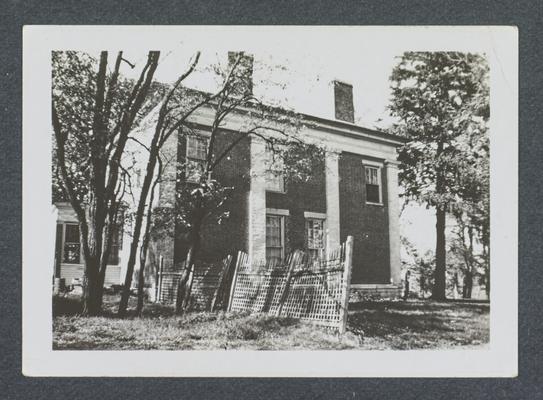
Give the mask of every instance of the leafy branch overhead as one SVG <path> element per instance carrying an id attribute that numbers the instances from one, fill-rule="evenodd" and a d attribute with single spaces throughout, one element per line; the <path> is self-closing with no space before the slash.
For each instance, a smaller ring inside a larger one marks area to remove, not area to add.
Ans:
<path id="1" fill-rule="evenodd" d="M 390 108 L 392 114 L 401 121 L 394 126 L 393 132 L 408 138 L 407 144 L 401 149 L 399 158 L 402 163 L 400 178 L 405 190 L 405 196 L 432 206 L 439 205 L 452 210 L 459 204 L 466 180 L 465 174 L 461 174 L 461 170 L 473 166 L 481 155 L 479 150 L 488 153 L 488 141 L 481 137 L 482 143 L 475 140 L 486 132 L 489 115 L 488 90 L 488 65 L 482 56 L 476 54 L 456 53 L 439 53 L 423 52 L 419 53 L 405 53 L 400 62 L 394 69 L 391 76 L 392 98 Z M 438 172 L 447 184 L 440 190 L 435 189 Z"/>

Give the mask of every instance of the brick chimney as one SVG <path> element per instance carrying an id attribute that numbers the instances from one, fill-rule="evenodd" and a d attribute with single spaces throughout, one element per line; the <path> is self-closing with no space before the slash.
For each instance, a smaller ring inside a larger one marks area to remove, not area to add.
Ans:
<path id="1" fill-rule="evenodd" d="M 234 74 L 235 89 L 234 93 L 240 95 L 252 95 L 253 91 L 253 70 L 254 58 L 252 54 L 248 54 L 244 52 L 240 52 L 228 51 L 228 72 L 232 68 L 238 58 L 241 57 L 239 62 L 236 67 Z"/>
<path id="2" fill-rule="evenodd" d="M 354 117 L 353 94 L 353 86 L 350 84 L 336 80 L 333 81 L 334 89 L 335 115 L 335 119 L 353 123 L 354 123 Z"/>

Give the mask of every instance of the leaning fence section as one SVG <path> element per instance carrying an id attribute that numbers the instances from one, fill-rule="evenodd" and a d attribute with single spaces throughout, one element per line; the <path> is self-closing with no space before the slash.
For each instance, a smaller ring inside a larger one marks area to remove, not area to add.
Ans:
<path id="1" fill-rule="evenodd" d="M 281 316 L 297 318 L 338 330 L 342 333 L 345 332 L 352 265 L 352 253 L 353 241 L 352 237 L 348 237 L 347 241 L 334 251 L 329 252 L 326 258 L 316 260 L 308 258 L 301 252 L 296 252 L 283 263 L 273 263 L 251 264 L 246 254 L 241 252 L 238 255 L 231 290 L 229 309 L 235 311 L 263 312 Z"/>
<path id="2" fill-rule="evenodd" d="M 198 263 L 189 279 L 192 279 L 191 304 L 191 309 L 210 310 L 226 307 L 228 301 L 229 277 L 230 269 L 232 262 L 232 256 L 227 256 L 222 262 L 209 264 L 203 263 Z M 177 295 L 177 289 L 183 272 L 175 271 L 160 271 L 158 275 L 158 290 L 157 297 L 159 302 L 170 304 L 175 303 Z"/>

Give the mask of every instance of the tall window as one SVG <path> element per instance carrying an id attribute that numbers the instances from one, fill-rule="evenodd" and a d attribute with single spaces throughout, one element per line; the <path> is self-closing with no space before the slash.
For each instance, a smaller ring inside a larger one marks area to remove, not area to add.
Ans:
<path id="1" fill-rule="evenodd" d="M 322 251 L 324 248 L 324 219 L 308 218 L 305 223 L 306 231 L 306 245 L 309 255 L 313 258 L 317 258 L 321 256 Z"/>
<path id="2" fill-rule="evenodd" d="M 380 168 L 375 166 L 365 166 L 365 176 L 366 198 L 366 203 L 381 203 L 380 173 Z"/>
<path id="3" fill-rule="evenodd" d="M 65 231 L 63 251 L 63 263 L 79 264 L 80 262 L 81 248 L 79 232 L 79 226 L 75 224 L 65 224 Z"/>
<path id="4" fill-rule="evenodd" d="M 122 248 L 122 224 L 118 224 L 113 227 L 113 233 L 111 245 L 109 254 L 108 259 L 108 265 L 119 265 L 119 253 Z"/>
<path id="5" fill-rule="evenodd" d="M 283 259 L 284 255 L 284 217 L 275 215 L 266 215 L 266 259 L 269 261 L 274 261 L 279 262 Z"/>
<path id="6" fill-rule="evenodd" d="M 207 155 L 208 139 L 203 137 L 195 136 L 187 136 L 186 157 L 186 180 L 190 182 L 199 182 L 201 176 L 204 172 L 205 162 Z"/>
<path id="7" fill-rule="evenodd" d="M 284 166 L 281 157 L 273 154 L 272 149 L 268 147 L 266 151 L 266 190 L 268 191 L 279 192 L 283 193 L 285 191 L 284 178 Z"/>

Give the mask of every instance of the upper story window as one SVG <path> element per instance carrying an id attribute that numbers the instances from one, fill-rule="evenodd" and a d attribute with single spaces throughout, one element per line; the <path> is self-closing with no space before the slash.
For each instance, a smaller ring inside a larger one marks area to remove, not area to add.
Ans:
<path id="1" fill-rule="evenodd" d="M 266 191 L 285 193 L 284 172 L 284 167 L 283 162 L 280 156 L 273 153 L 272 149 L 268 147 L 266 151 Z"/>
<path id="2" fill-rule="evenodd" d="M 324 219 L 316 218 L 306 218 L 305 229 L 306 227 L 306 244 L 307 250 L 309 254 L 312 258 L 317 258 L 321 256 L 325 246 L 324 243 L 325 222 Z"/>
<path id="3" fill-rule="evenodd" d="M 208 139 L 204 137 L 196 136 L 187 136 L 186 155 L 186 180 L 190 182 L 199 182 L 202 175 L 204 173 L 205 163 L 207 155 Z"/>
<path id="4" fill-rule="evenodd" d="M 381 184 L 381 168 L 377 166 L 365 165 L 365 179 L 366 199 L 366 203 L 380 204 L 382 203 Z"/>

